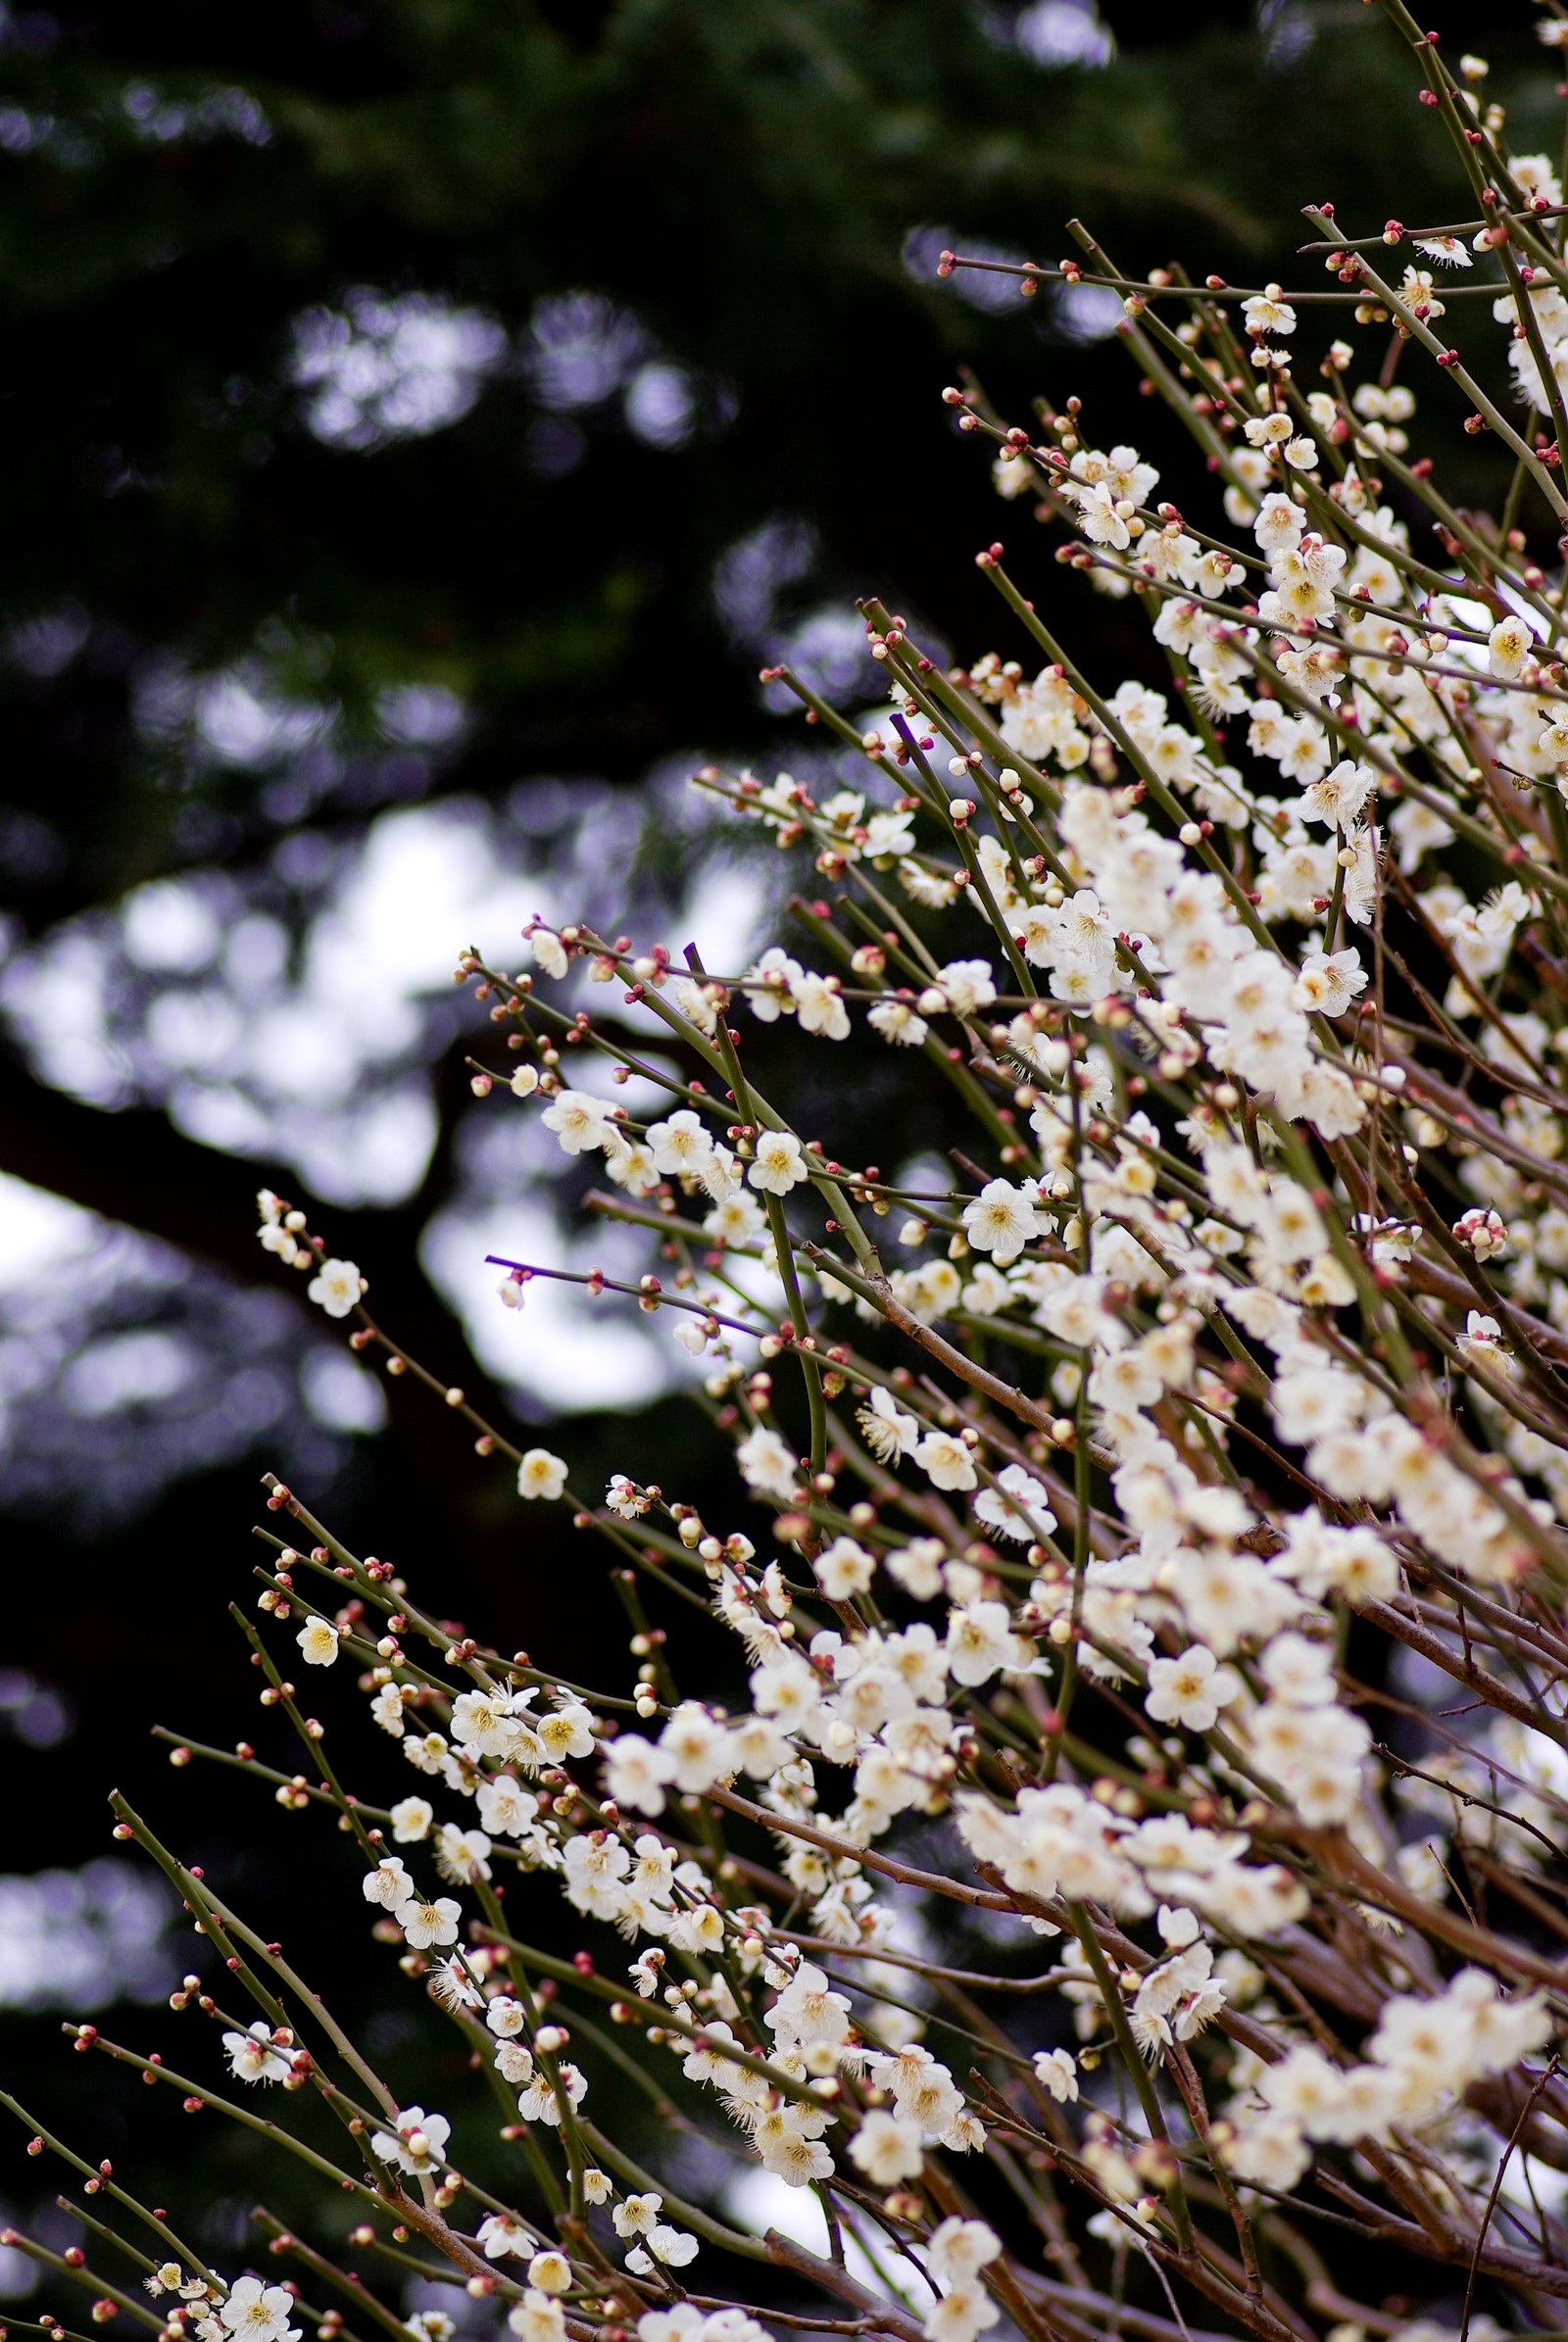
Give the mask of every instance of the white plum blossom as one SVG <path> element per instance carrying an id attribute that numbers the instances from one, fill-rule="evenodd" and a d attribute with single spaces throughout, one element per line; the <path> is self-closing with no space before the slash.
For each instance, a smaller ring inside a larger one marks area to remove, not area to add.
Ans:
<path id="1" fill-rule="evenodd" d="M 866 1405 L 858 1411 L 857 1419 L 870 1450 L 883 1464 L 890 1464 L 896 1457 L 912 1453 L 920 1436 L 919 1425 L 913 1416 L 900 1409 L 887 1388 L 879 1384 L 871 1387 Z"/>
<path id="2" fill-rule="evenodd" d="M 1492 629 L 1488 639 L 1488 661 L 1491 674 L 1499 681 L 1515 681 L 1522 673 L 1527 659 L 1535 650 L 1535 637 L 1523 617 L 1515 615 L 1499 620 Z"/>
<path id="3" fill-rule="evenodd" d="M 1377 776 L 1363 764 L 1353 759 L 1345 759 L 1312 783 L 1303 792 L 1300 808 L 1303 818 L 1325 824 L 1348 834 L 1375 790 Z"/>
<path id="4" fill-rule="evenodd" d="M 664 1120 L 651 1124 L 645 1136 L 654 1168 L 662 1174 L 701 1177 L 712 1153 L 712 1141 L 697 1113 L 689 1108 L 679 1108 Z"/>
<path id="5" fill-rule="evenodd" d="M 993 972 L 988 962 L 978 958 L 951 962 L 940 969 L 935 983 L 943 1002 L 961 1018 L 973 1016 L 996 1000 L 997 993 Z"/>
<path id="6" fill-rule="evenodd" d="M 748 972 L 744 980 L 751 1011 L 760 1022 L 775 1023 L 782 1013 L 795 1011 L 795 986 L 803 979 L 804 969 L 778 947 L 769 947 Z"/>
<path id="7" fill-rule="evenodd" d="M 413 1899 L 414 1883 L 401 1857 L 383 1854 L 377 1866 L 365 1874 L 360 1883 L 366 1900 L 376 1904 L 386 1911 L 395 1911 L 400 1904 Z"/>
<path id="8" fill-rule="evenodd" d="M 1027 1541 L 1049 1536 L 1057 1524 L 1044 1485 L 1018 1464 L 1008 1464 L 998 1474 L 994 1488 L 988 1488 L 975 1499 L 975 1516 L 1000 1535 L 1013 1540 Z"/>
<path id="9" fill-rule="evenodd" d="M 933 1430 L 924 1434 L 912 1450 L 913 1458 L 937 1488 L 948 1491 L 972 1489 L 978 1483 L 972 1450 L 961 1439 L 946 1432 Z"/>
<path id="10" fill-rule="evenodd" d="M 971 1245 L 991 1253 L 998 1266 L 1010 1264 L 1045 1226 L 1037 1210 L 1033 1195 L 1001 1178 L 988 1183 L 977 1195 L 964 1205 L 960 1219 Z"/>
<path id="11" fill-rule="evenodd" d="M 529 1501 L 540 1497 L 553 1501 L 559 1499 L 564 1489 L 566 1470 L 564 1460 L 540 1446 L 526 1450 L 517 1468 L 517 1493 Z"/>
<path id="12" fill-rule="evenodd" d="M 395 2130 L 377 2130 L 370 2139 L 371 2151 L 384 2162 L 405 2172 L 418 2174 L 440 2170 L 450 2132 L 450 2122 L 439 2114 L 426 2114 L 422 2108 L 415 2106 L 398 2113 Z"/>
<path id="13" fill-rule="evenodd" d="M 559 936 L 543 925 L 536 925 L 529 930 L 524 939 L 526 947 L 535 963 L 546 974 L 558 981 L 565 977 L 569 964 L 568 953 Z"/>
<path id="14" fill-rule="evenodd" d="M 676 1777 L 677 1761 L 668 1751 L 634 1733 L 622 1733 L 612 1745 L 607 1758 L 605 1773 L 607 1789 L 617 1804 L 627 1804 L 645 1815 L 656 1816 L 664 1809 L 666 1785 Z"/>
<path id="15" fill-rule="evenodd" d="M 451 1896 L 443 1896 L 425 1902 L 412 1896 L 395 1908 L 393 1914 L 411 1949 L 420 1951 L 457 1942 L 463 1907 Z"/>
<path id="16" fill-rule="evenodd" d="M 761 1132 L 756 1143 L 754 1157 L 747 1174 L 750 1184 L 766 1194 L 784 1196 L 809 1176 L 800 1143 L 791 1133 L 769 1130 Z"/>
<path id="17" fill-rule="evenodd" d="M 800 1470 L 797 1460 L 781 1437 L 767 1426 L 758 1426 L 736 1448 L 736 1460 L 748 1486 L 761 1493 L 770 1494 L 787 1501 L 793 1493 Z"/>
<path id="18" fill-rule="evenodd" d="M 1076 2059 L 1065 2049 L 1059 2047 L 1051 2052 L 1037 2052 L 1032 2061 L 1034 2075 L 1057 2103 L 1077 2101 L 1079 2095 L 1079 2080 Z"/>
<path id="19" fill-rule="evenodd" d="M 254 2275 L 238 2278 L 217 2310 L 221 2329 L 238 2342 L 298 2342 L 300 2329 L 288 2322 L 295 2306 L 293 2294 L 280 2285 L 267 2285 Z"/>
<path id="20" fill-rule="evenodd" d="M 306 1289 L 308 1297 L 321 1307 L 327 1316 L 336 1319 L 344 1318 L 356 1307 L 368 1284 L 353 1261 L 329 1258 L 324 1260 Z"/>
<path id="21" fill-rule="evenodd" d="M 876 1001 L 867 1011 L 867 1022 L 888 1044 L 898 1047 L 917 1049 L 926 1041 L 930 1029 L 927 1020 L 919 1015 L 909 1001 L 898 998 Z"/>
<path id="22" fill-rule="evenodd" d="M 869 1589 L 874 1570 L 873 1557 L 852 1537 L 841 1536 L 813 1560 L 812 1568 L 826 1598 L 836 1603 L 845 1602 Z"/>
<path id="23" fill-rule="evenodd" d="M 222 2043 L 233 2076 L 248 2083 L 270 2083 L 287 2080 L 292 2071 L 293 2062 L 290 2048 L 274 2040 L 273 2030 L 263 2020 L 258 2020 L 244 2032 L 224 2031 Z"/>
<path id="24" fill-rule="evenodd" d="M 953 1609 L 950 1618 L 947 1640 L 947 1666 L 955 1682 L 969 1687 L 988 1681 L 996 1672 L 1027 1666 L 1033 1647 L 1013 1630 L 1010 1613 L 1004 1602 L 983 1600 Z"/>
<path id="25" fill-rule="evenodd" d="M 800 1028 L 804 1031 L 836 1041 L 848 1039 L 851 1030 L 848 1010 L 840 995 L 838 978 L 802 972 L 794 981 L 791 988 Z"/>
<path id="26" fill-rule="evenodd" d="M 1153 1721 L 1175 1724 L 1193 1732 L 1207 1732 L 1216 1722 L 1221 1709 L 1236 1699 L 1243 1685 L 1234 1670 L 1217 1662 L 1211 1649 L 1197 1643 L 1179 1658 L 1156 1658 L 1151 1663 L 1145 1708 Z"/>
<path id="27" fill-rule="evenodd" d="M 334 1663 L 339 1653 L 339 1634 L 332 1623 L 313 1613 L 295 1637 L 304 1663 L 326 1668 Z"/>
<path id="28" fill-rule="evenodd" d="M 609 1147 L 616 1133 L 604 1101 L 585 1093 L 565 1088 L 555 1095 L 541 1116 L 543 1126 L 554 1133 L 564 1153 L 574 1154 Z"/>
<path id="29" fill-rule="evenodd" d="M 529 2286 L 507 2313 L 508 2329 L 521 2342 L 562 2342 L 565 2332 L 564 2312 L 561 2301 L 537 2287 Z"/>
<path id="30" fill-rule="evenodd" d="M 920 2173 L 924 2158 L 920 2124 L 897 2114 L 875 2109 L 866 2114 L 849 2145 L 849 2158 L 875 2187 L 885 2189 Z"/>

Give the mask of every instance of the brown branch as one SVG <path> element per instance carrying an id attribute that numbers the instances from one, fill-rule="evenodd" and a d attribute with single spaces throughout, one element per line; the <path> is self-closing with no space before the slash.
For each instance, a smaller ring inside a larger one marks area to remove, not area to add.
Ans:
<path id="1" fill-rule="evenodd" d="M 1360 1605 L 1360 1615 L 1432 1662 L 1459 1683 L 1476 1692 L 1481 1699 L 1562 1747 L 1568 1747 L 1568 1728 L 1540 1705 L 1519 1695 L 1489 1672 L 1461 1655 L 1441 1635 L 1411 1619 L 1390 1601 L 1374 1600 Z"/>

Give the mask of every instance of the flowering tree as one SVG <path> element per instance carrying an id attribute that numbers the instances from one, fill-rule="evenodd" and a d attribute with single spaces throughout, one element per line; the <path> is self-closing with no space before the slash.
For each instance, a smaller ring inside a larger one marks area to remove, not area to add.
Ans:
<path id="1" fill-rule="evenodd" d="M 944 670 L 879 604 L 864 612 L 891 705 L 863 733 L 805 690 L 824 784 L 703 771 L 699 785 L 813 860 L 821 895 L 793 905 L 807 941 L 733 973 L 576 927 L 531 930 L 527 973 L 462 956 L 514 1068 L 475 1064 L 474 1089 L 604 1167 L 596 1210 L 648 1235 L 658 1273 L 582 1282 L 671 1320 L 744 1483 L 746 1529 L 619 1475 L 600 1497 L 543 1446 L 519 1453 L 369 1315 L 363 1274 L 268 1192 L 260 1236 L 351 1340 L 471 1419 L 480 1450 L 609 1545 L 632 1634 L 630 1680 L 589 1688 L 490 1649 L 424 1610 L 395 1563 L 352 1554 L 275 1481 L 253 1656 L 306 1769 L 210 1749 L 346 1839 L 373 1927 L 488 2075 L 516 2167 L 508 2194 L 479 2183 L 446 2115 L 404 2103 L 299 1971 L 118 1798 L 115 1821 L 172 1879 L 210 1957 L 173 1997 L 220 2028 L 172 2061 L 71 2026 L 76 2048 L 131 2067 L 300 2157 L 322 2190 L 316 2236 L 264 2220 L 283 2282 L 207 2266 L 164 2212 L 38 2127 L 98 2202 L 89 2220 L 121 2273 L 8 2237 L 165 2342 L 452 2328 L 397 2302 L 406 2264 L 487 2301 L 521 2342 L 757 2342 L 757 2321 L 916 2342 L 1232 2332 L 1286 2339 L 1557 2328 L 1568 2292 L 1563 1826 L 1568 1814 L 1568 1206 L 1561 1062 L 1568 1046 L 1568 713 L 1559 561 L 1530 552 L 1568 526 L 1568 210 L 1548 160 L 1511 152 L 1473 57 L 1456 73 L 1391 0 L 1465 172 L 1468 219 L 1358 236 L 1308 209 L 1326 290 L 1127 279 L 1080 229 L 1083 262 L 1022 271 L 1115 288 L 1135 361 L 1207 459 L 1183 511 L 1133 448 L 1100 449 L 1076 399 L 1030 431 L 944 394 L 1090 585 L 1146 610 L 1168 684 L 1096 682 L 1047 630 L 993 546 L 978 557 L 1029 657 Z M 748 1067 L 751 1027 L 780 1026 L 804 1095 L 860 1019 L 910 1072 L 897 1165 L 849 1165 Z M 600 2122 L 592 2077 L 617 2070 L 726 2157 L 815 2198 L 815 2249 L 639 2162 Z M 1407 441 L 1423 356 L 1513 461 L 1503 512 L 1460 510 Z M 383 1784 L 349 1785 L 287 1672 L 348 1663 L 401 1759 Z M 685 1688 L 661 1615 L 714 1614 L 734 1638 L 728 1678 Z M 565 1960 L 531 1943 L 528 1912 L 564 1893 L 593 1945 Z M 335 2153 L 287 2118 L 290 2098 L 336 2119 Z M 550 1264 L 498 1261 L 513 1308 Z M 624 1014 L 599 1017 L 576 980 L 619 987 Z M 1473 351 L 1438 330 L 1479 297 Z"/>

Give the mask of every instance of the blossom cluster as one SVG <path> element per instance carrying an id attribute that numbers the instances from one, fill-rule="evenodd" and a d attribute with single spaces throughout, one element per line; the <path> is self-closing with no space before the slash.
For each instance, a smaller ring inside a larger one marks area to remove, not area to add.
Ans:
<path id="1" fill-rule="evenodd" d="M 1318 348 L 1302 296 L 1118 272 L 1103 252 L 1020 276 L 1114 287 L 1131 355 L 1202 452 L 1187 511 L 1160 500 L 1157 467 L 1066 399 L 1030 431 L 956 390 L 947 405 L 1058 565 L 1146 628 L 1133 675 L 1091 675 L 987 546 L 1004 644 L 949 668 L 879 602 L 863 608 L 886 703 L 849 717 L 785 671 L 815 723 L 798 774 L 703 769 L 697 785 L 813 875 L 796 931 L 737 966 L 535 920 L 514 972 L 469 950 L 455 972 L 490 1012 L 472 1085 L 486 1111 L 533 1116 L 605 1218 L 647 1233 L 651 1267 L 634 1280 L 497 1257 L 499 1305 L 525 1317 L 536 1279 L 566 1279 L 665 1325 L 733 1467 L 693 1501 L 625 1470 L 590 1488 L 550 1446 L 517 1447 L 370 1315 L 371 1286 L 273 1192 L 260 1196 L 260 1238 L 354 1343 L 471 1421 L 480 1450 L 606 1548 L 628 1621 L 627 1666 L 595 1687 L 488 1648 L 422 1609 L 397 1565 L 351 1552 L 280 1485 L 253 1653 L 306 1769 L 237 1758 L 291 1812 L 328 1816 L 357 1852 L 370 1929 L 459 2033 L 501 2107 L 518 2176 L 503 2200 L 459 2162 L 466 2115 L 404 2104 L 281 1958 L 121 1802 L 118 1829 L 160 1860 L 228 1970 L 174 1996 L 215 2020 L 234 2084 L 320 2094 L 346 2130 L 332 2184 L 356 2197 L 367 2251 L 395 2220 L 527 2342 L 760 2342 L 768 2316 L 914 2342 L 970 2342 L 1004 2321 L 1041 2342 L 1119 2330 L 1178 2342 L 1211 2318 L 1262 2338 L 1419 2334 L 1541 2329 L 1568 2285 L 1559 2222 L 1568 1652 L 1568 659 L 1563 656 L 1568 277 L 1552 165 L 1511 151 L 1477 58 L 1455 74 L 1412 33 L 1424 90 L 1457 141 L 1478 218 L 1347 237 L 1329 205 L 1308 211 L 1347 334 Z M 306 2296 L 186 2259 L 158 2269 L 162 2342 L 293 2342 Z M 820 2209 L 813 2227 L 753 2233 L 728 2195 L 641 2163 L 614 2126 L 622 2089 L 640 2086 L 709 2152 Z M 1513 467 L 1497 520 L 1444 498 L 1436 458 L 1410 455 L 1423 357 Z M 349 1790 L 287 1671 L 355 1673 L 391 1778 Z M 693 1602 L 727 1638 L 727 1661 L 698 1692 L 676 1680 L 674 1633 Z M 215 2105 L 216 2091 L 81 2027 L 76 2039 Z M 1359 2302 L 1369 2243 L 1399 2262 L 1398 2306 Z M 856 1088 L 902 1100 L 870 1164 Z M 589 1940 L 572 1961 L 537 1941 L 563 1901 Z M 1458 309 L 1481 321 L 1475 370 L 1436 330 Z M 1487 396 L 1506 351 L 1518 402 Z"/>

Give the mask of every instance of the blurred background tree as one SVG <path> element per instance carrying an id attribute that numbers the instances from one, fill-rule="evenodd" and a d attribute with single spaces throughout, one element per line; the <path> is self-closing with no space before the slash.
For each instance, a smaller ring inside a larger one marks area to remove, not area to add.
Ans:
<path id="1" fill-rule="evenodd" d="M 275 1464 L 368 1549 L 439 1553 L 448 1602 L 561 1666 L 604 1625 L 598 1576 L 573 1576 L 570 1529 L 537 1515 L 409 1393 L 393 1409 L 254 1244 L 249 1197 L 262 1179 L 301 1197 L 370 1276 L 377 1312 L 435 1370 L 537 1423 L 584 1473 L 652 1468 L 701 1498 L 699 1444 L 667 1361 L 635 1326 L 595 1337 L 566 1306 L 503 1320 L 479 1264 L 486 1246 L 560 1253 L 570 1183 L 470 1109 L 465 1029 L 445 973 L 468 939 L 505 960 L 534 906 L 630 925 L 633 907 L 741 954 L 773 887 L 765 870 L 717 858 L 680 785 L 708 755 L 798 766 L 811 752 L 756 671 L 785 654 L 847 707 L 869 692 L 851 597 L 871 588 L 970 658 L 999 637 L 970 557 L 1006 519 L 937 394 L 966 365 L 1011 414 L 1042 389 L 1090 401 L 1099 439 L 1165 440 L 1114 341 L 1104 294 L 1020 299 L 1010 278 L 936 281 L 942 246 L 1055 260 L 1074 211 L 1134 269 L 1174 257 L 1255 280 L 1293 273 L 1301 202 L 1351 194 L 1362 230 L 1447 201 L 1445 152 L 1381 14 L 1352 0 L 1094 7 L 1081 0 L 282 0 L 265 12 L 129 1 L 11 12 L 0 35 L 0 1491 L 11 1561 L 0 1726 L 48 1777 L 49 1795 L 15 1804 L 0 1893 L 0 2056 L 15 2074 L 47 2051 L 54 2006 L 154 1988 L 184 1961 L 102 1852 L 99 1795 L 110 1780 L 170 1804 L 151 1721 L 212 1732 L 240 1663 L 216 1637 L 218 1599 L 242 1592 L 256 1470 Z M 184 1845 L 227 1876 L 279 1884 L 220 1781 L 183 1777 Z M 859 1160 L 880 1150 L 881 1074 L 866 1066 L 839 1108 Z M 1074 619 L 1090 656 L 1148 657 L 1102 604 Z M 1524 8 L 1492 41 L 1500 94 L 1532 51 Z M 113 2152 L 117 2114 L 101 2109 L 92 2152 Z"/>

